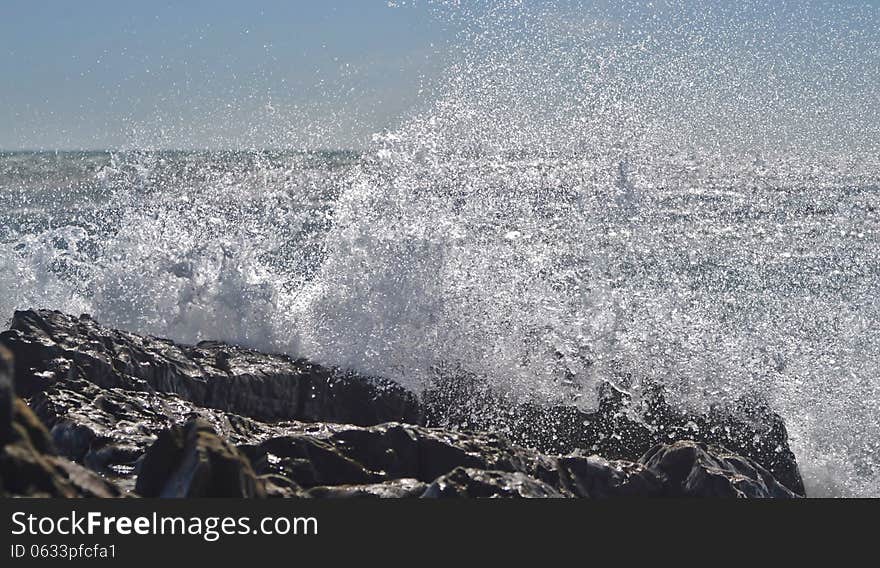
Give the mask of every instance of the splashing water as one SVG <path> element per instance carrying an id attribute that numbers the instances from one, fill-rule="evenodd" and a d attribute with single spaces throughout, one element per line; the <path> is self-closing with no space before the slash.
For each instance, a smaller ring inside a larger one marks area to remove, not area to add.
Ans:
<path id="1" fill-rule="evenodd" d="M 440 17 L 461 25 L 460 52 L 425 108 L 392 132 L 380 133 L 364 152 L 134 152 L 79 154 L 4 154 L 0 160 L 0 311 L 34 306 L 89 313 L 107 324 L 187 341 L 216 338 L 392 377 L 417 388 L 442 366 L 479 374 L 521 399 L 590 405 L 597 379 L 616 377 L 637 392 L 641 380 L 662 381 L 679 401 L 698 406 L 747 394 L 763 395 L 784 416 L 811 494 L 880 496 L 880 333 L 880 258 L 880 206 L 878 16 L 875 8 L 835 8 L 833 17 L 811 5 L 698 5 L 678 2 L 625 8 L 559 3 L 496 2 L 470 11 L 453 3 L 432 5 Z"/>

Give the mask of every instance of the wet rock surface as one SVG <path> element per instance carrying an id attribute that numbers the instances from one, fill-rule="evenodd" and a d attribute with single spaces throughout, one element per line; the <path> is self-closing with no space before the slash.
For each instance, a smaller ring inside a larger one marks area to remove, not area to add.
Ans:
<path id="1" fill-rule="evenodd" d="M 162 432 L 146 453 L 140 465 L 135 489 L 138 494 L 147 497 L 265 497 L 264 481 L 258 479 L 251 466 L 250 462 L 238 449 L 219 437 L 209 423 L 196 419 L 188 422 L 183 426 L 174 426 Z"/>
<path id="2" fill-rule="evenodd" d="M 668 492 L 661 472 L 650 469 L 641 463 L 624 461 L 609 461 L 596 455 L 586 456 L 579 452 L 557 458 L 557 466 L 560 473 L 560 485 L 566 494 L 586 498 L 643 497 L 662 497 Z"/>
<path id="3" fill-rule="evenodd" d="M 536 448 L 545 453 L 564 454 L 574 451 L 595 453 L 609 459 L 636 461 L 655 445 L 680 440 L 693 440 L 721 447 L 754 460 L 795 493 L 804 494 L 804 486 L 795 457 L 788 444 L 788 434 L 782 419 L 760 400 L 742 399 L 729 406 L 714 406 L 704 413 L 690 412 L 670 404 L 659 387 L 652 388 L 637 399 L 609 382 L 602 383 L 598 395 L 598 408 L 590 413 L 571 406 L 543 407 L 531 404 L 517 404 L 496 395 L 485 385 L 470 376 L 452 380 L 444 380 L 442 387 L 430 388 L 423 398 L 425 421 L 429 426 L 500 432 L 519 444 Z"/>
<path id="4" fill-rule="evenodd" d="M 124 493 L 119 487 L 84 467 L 56 455 L 49 432 L 23 400 L 13 398 L 10 381 L 9 388 L 3 395 L 9 397 L 4 403 L 5 410 L 0 427 L 4 435 L 0 439 L 0 497 L 28 496 L 39 497 L 121 497 Z M 13 364 L 8 352 L 0 352 L 0 374 L 10 371 Z M 7 388 L 1 384 L 0 388 Z"/>
<path id="5" fill-rule="evenodd" d="M 649 470 L 657 472 L 664 482 L 665 490 L 668 495 L 674 497 L 782 498 L 794 498 L 795 494 L 776 480 L 767 470 L 752 461 L 719 448 L 691 441 L 679 441 L 672 444 L 658 445 L 640 459 Z"/>
<path id="6" fill-rule="evenodd" d="M 298 432 L 291 431 L 283 436 L 269 438 L 257 445 L 243 447 L 259 474 L 281 476 L 305 488 L 324 486 L 357 486 L 372 485 L 404 479 L 412 479 L 427 484 L 458 467 L 491 471 L 518 472 L 554 483 L 558 481 L 555 459 L 532 450 L 510 444 L 506 439 L 489 434 L 451 432 L 398 423 L 387 423 L 370 427 L 359 427 L 348 425 L 302 425 Z"/>
<path id="7" fill-rule="evenodd" d="M 219 436 L 233 444 L 253 443 L 271 435 L 280 435 L 286 431 L 286 423 L 268 424 L 234 414 L 199 407 L 173 394 L 115 389 L 103 389 L 86 381 L 69 381 L 62 386 L 57 384 L 31 398 L 31 407 L 49 429 L 59 454 L 84 465 L 130 488 L 136 470 L 146 451 L 163 431 L 197 417 L 211 425 Z"/>
<path id="8" fill-rule="evenodd" d="M 103 327 L 87 316 L 75 317 L 51 311 L 16 312 L 9 330 L 0 334 L 0 342 L 12 355 L 0 357 L 0 481 L 4 495 L 101 496 L 329 498 L 564 497 L 796 497 L 804 492 L 782 419 L 756 400 L 702 414 L 687 413 L 667 404 L 661 393 L 638 399 L 608 383 L 601 389 L 598 408 L 589 414 L 573 407 L 543 407 L 506 401 L 471 380 L 450 381 L 445 389 L 430 389 L 419 397 L 388 380 L 353 375 L 303 361 L 208 341 L 192 347 Z"/>
<path id="9" fill-rule="evenodd" d="M 424 498 L 562 498 L 562 494 L 550 485 L 518 472 L 510 472 L 486 470 L 471 468 L 458 467 L 435 480 L 426 490 L 422 496 Z"/>
<path id="10" fill-rule="evenodd" d="M 28 398 L 53 386 L 67 384 L 73 380 L 85 380 L 101 388 L 174 394 L 198 406 L 231 412 L 266 421 L 288 420 L 327 421 L 357 424 L 371 424 L 393 420 L 415 422 L 420 419 L 417 398 L 392 381 L 378 378 L 357 376 L 307 362 L 208 341 L 195 346 L 178 345 L 166 339 L 138 335 L 103 327 L 87 316 L 74 317 L 58 312 L 41 310 L 15 312 L 9 330 L 0 335 L 0 342 L 13 351 L 16 358 L 15 389 L 20 396 Z"/>
<path id="11" fill-rule="evenodd" d="M 12 379 L 13 375 L 12 362 L 12 355 L 2 347 L 0 347 L 0 443 L 7 441 L 10 437 L 12 433 L 12 427 L 13 407 L 15 396 Z"/>
<path id="12" fill-rule="evenodd" d="M 306 491 L 304 495 L 308 497 L 315 498 L 349 499 L 358 498 L 374 499 L 397 498 L 421 498 L 428 486 L 424 483 L 414 479 L 404 478 L 375 484 L 355 485 L 325 486 L 314 487 Z"/>

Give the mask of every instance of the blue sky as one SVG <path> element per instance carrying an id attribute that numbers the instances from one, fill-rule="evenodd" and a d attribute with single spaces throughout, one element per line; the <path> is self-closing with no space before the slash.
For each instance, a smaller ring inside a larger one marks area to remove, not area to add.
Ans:
<path id="1" fill-rule="evenodd" d="M 191 148 L 242 147 L 348 148 L 362 146 L 373 132 L 393 127 L 404 117 L 431 101 L 433 89 L 442 85 L 444 71 L 463 50 L 461 35 L 490 4 L 489 0 L 462 1 L 463 17 L 439 16 L 429 0 L 336 0 L 240 1 L 236 0 L 66 1 L 2 0 L 0 12 L 0 149 L 55 149 L 149 147 Z M 788 2 L 749 0 L 737 14 L 759 24 L 773 15 L 777 31 L 789 21 L 785 11 L 807 12 L 829 41 L 788 53 L 787 39 L 772 47 L 783 60 L 797 56 L 824 61 L 843 87 L 860 81 L 861 92 L 851 109 L 864 118 L 862 107 L 872 108 L 880 60 L 877 21 L 878 0 Z M 677 22 L 651 19 L 668 1 L 677 5 L 672 14 L 707 12 L 707 5 L 719 7 L 717 17 L 723 20 L 731 3 L 712 0 L 657 0 L 652 3 L 575 0 L 552 0 L 553 7 L 542 13 L 551 0 L 493 0 L 516 5 L 582 30 L 586 6 L 599 5 L 610 21 L 639 20 L 641 25 L 674 28 Z M 824 70 L 799 79 L 815 82 L 828 75 Z M 800 30 L 800 42 L 811 43 L 811 30 Z M 845 66 L 833 66 L 836 57 L 845 57 Z"/>
<path id="2" fill-rule="evenodd" d="M 368 0 L 242 2 L 225 0 L 201 1 L 12 1 L 0 3 L 0 108 L 0 148 L 103 148 L 145 144 L 197 147 L 236 145 L 355 145 L 372 131 L 393 125 L 396 118 L 418 103 L 420 87 L 443 68 L 442 56 L 451 31 L 424 8 L 390 7 L 388 1 Z"/>

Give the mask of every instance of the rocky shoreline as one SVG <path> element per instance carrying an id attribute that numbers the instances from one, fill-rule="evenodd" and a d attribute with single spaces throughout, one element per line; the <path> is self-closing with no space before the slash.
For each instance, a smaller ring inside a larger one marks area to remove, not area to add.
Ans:
<path id="1" fill-rule="evenodd" d="M 44 310 L 15 312 L 9 329 L 0 335 L 0 496 L 64 497 L 223 497 L 359 498 L 520 497 L 721 497 L 792 498 L 805 495 L 803 483 L 781 418 L 759 401 L 747 401 L 695 415 L 666 403 L 661 390 L 638 401 L 608 383 L 601 387 L 598 410 L 589 414 L 572 407 L 546 407 L 508 402 L 473 377 L 456 377 L 416 394 L 387 379 L 359 376 L 309 362 L 213 342 L 189 346 L 103 327 L 89 317 Z"/>

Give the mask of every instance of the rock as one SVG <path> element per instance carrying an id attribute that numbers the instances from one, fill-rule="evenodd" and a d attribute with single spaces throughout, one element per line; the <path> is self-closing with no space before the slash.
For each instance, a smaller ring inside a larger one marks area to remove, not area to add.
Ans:
<path id="1" fill-rule="evenodd" d="M 10 436 L 0 450 L 0 495 L 7 496 L 34 497 L 118 497 L 123 494 L 119 489 L 96 474 L 63 458 L 53 455 L 51 439 L 47 430 L 22 400 L 18 398 L 13 404 Z"/>
<path id="2" fill-rule="evenodd" d="M 80 465 L 63 458 L 52 456 L 49 460 L 59 473 L 74 487 L 77 497 L 100 498 L 113 498 L 127 496 L 118 486 Z"/>
<path id="3" fill-rule="evenodd" d="M 202 420 L 191 420 L 181 427 L 174 427 L 161 433 L 156 441 L 147 451 L 141 464 L 135 491 L 145 497 L 193 498 L 198 497 L 265 497 L 264 483 L 258 479 L 246 457 L 233 446 L 218 437 L 211 425 Z"/>
<path id="4" fill-rule="evenodd" d="M 202 408 L 173 394 L 116 389 L 104 389 L 88 381 L 77 380 L 59 382 L 32 397 L 31 404 L 37 414 L 50 429 L 54 443 L 61 455 L 85 465 L 126 485 L 132 480 L 139 460 L 161 432 L 195 418 L 207 421 L 220 436 L 234 444 L 255 444 L 268 437 L 284 435 L 288 427 L 296 429 L 296 423 L 276 423 L 271 425 L 223 411 Z"/>
<path id="5" fill-rule="evenodd" d="M 704 413 L 689 412 L 669 404 L 662 389 L 653 385 L 637 398 L 607 381 L 600 385 L 597 410 L 589 412 L 570 406 L 544 406 L 507 400 L 491 391 L 490 387 L 475 377 L 445 377 L 425 392 L 423 402 L 427 425 L 434 427 L 498 432 L 506 435 L 516 444 L 552 454 L 565 454 L 578 450 L 599 454 L 608 459 L 634 462 L 656 444 L 689 439 L 722 446 L 753 460 L 769 471 L 784 485 L 798 494 L 804 495 L 804 486 L 782 419 L 759 399 L 743 399 L 729 406 L 717 406 Z"/>
<path id="6" fill-rule="evenodd" d="M 27 404 L 21 399 L 16 399 L 13 404 L 13 419 L 12 424 L 13 436 L 11 444 L 20 442 L 24 442 L 33 448 L 35 452 L 41 454 L 54 455 L 55 452 L 51 437 L 45 426 L 40 421 Z"/>
<path id="7" fill-rule="evenodd" d="M 488 470 L 520 472 L 551 484 L 557 483 L 559 478 L 554 458 L 542 455 L 535 451 L 510 444 L 506 439 L 491 434 L 451 432 L 398 423 L 389 423 L 370 427 L 330 424 L 301 425 L 298 432 L 291 428 L 285 436 L 270 438 L 254 446 L 243 446 L 242 450 L 250 457 L 258 473 L 281 475 L 304 487 L 375 484 L 408 477 L 428 484 L 459 466 Z"/>
<path id="8" fill-rule="evenodd" d="M 259 476 L 258 478 L 264 486 L 267 498 L 287 498 L 308 497 L 295 482 L 282 476 L 273 474 Z"/>
<path id="9" fill-rule="evenodd" d="M 357 498 L 379 498 L 383 499 L 390 498 L 420 498 L 428 487 L 426 483 L 410 478 L 403 478 L 372 484 L 359 485 L 319 486 L 311 488 L 306 492 L 306 496 L 314 498 L 348 499 Z"/>
<path id="10" fill-rule="evenodd" d="M 64 385 L 72 381 L 88 381 L 101 388 L 172 394 L 201 407 L 226 411 L 265 421 L 294 420 L 327 421 L 366 425 L 394 420 L 416 422 L 420 421 L 420 409 L 416 396 L 389 380 L 360 376 L 279 355 L 269 355 L 216 342 L 203 342 L 196 346 L 177 345 L 166 339 L 138 335 L 103 327 L 87 316 L 77 318 L 54 311 L 15 311 L 10 329 L 0 335 L 0 342 L 12 351 L 18 363 L 15 370 L 15 389 L 21 396 L 29 398 L 58 384 Z"/>
<path id="11" fill-rule="evenodd" d="M 0 445 L 11 438 L 12 430 L 13 403 L 15 396 L 13 388 L 13 370 L 12 355 L 0 345 Z"/>
<path id="12" fill-rule="evenodd" d="M 564 496 L 549 485 L 519 472 L 491 471 L 470 468 L 459 467 L 437 479 L 423 492 L 422 498 L 560 498 Z"/>
<path id="13" fill-rule="evenodd" d="M 558 458 L 557 463 L 560 474 L 560 485 L 565 493 L 584 498 L 647 497 L 659 497 L 664 495 L 664 482 L 659 476 L 643 464 L 619 460 L 609 461 L 596 455 L 586 457 L 576 454 Z"/>
<path id="14" fill-rule="evenodd" d="M 18 365 L 0 356 L 0 435 L 7 438 L 0 455 L 0 486 L 4 495 L 117 496 L 136 490 L 140 495 L 173 497 L 380 498 L 429 496 L 590 497 L 720 495 L 789 497 L 804 490 L 782 420 L 759 400 L 743 400 L 732 406 L 691 413 L 669 404 L 661 390 L 634 395 L 607 382 L 600 389 L 597 409 L 589 412 L 566 406 L 546 407 L 507 399 L 473 378 L 453 379 L 428 389 L 421 400 L 390 381 L 355 376 L 302 361 L 211 342 L 188 346 L 101 327 L 87 316 L 76 318 L 55 312 L 16 312 L 11 329 L 0 334 L 0 343 L 12 350 Z M 27 396 L 30 405 L 13 397 L 13 387 Z"/>
<path id="15" fill-rule="evenodd" d="M 803 480 L 794 454 L 789 445 L 787 430 L 781 417 L 770 409 L 769 405 L 764 401 L 756 399 L 742 399 L 727 408 L 715 407 L 697 423 L 700 430 L 699 435 L 681 437 L 725 448 L 732 453 L 752 461 L 770 473 L 780 483 L 788 489 L 801 496 L 806 494 Z"/>
<path id="16" fill-rule="evenodd" d="M 385 477 L 382 473 L 372 471 L 366 466 L 350 458 L 326 442 L 306 436 L 287 436 L 271 439 L 260 445 L 258 451 L 265 452 L 265 459 L 260 461 L 270 464 L 268 471 L 287 478 L 304 487 L 323 485 L 366 484 L 382 481 Z"/>
<path id="17" fill-rule="evenodd" d="M 679 441 L 672 444 L 659 444 L 650 450 L 640 461 L 649 469 L 656 473 L 664 482 L 666 494 L 673 497 L 724 497 L 747 498 L 798 498 L 796 494 L 781 484 L 765 469 L 751 460 L 731 453 L 724 449 L 692 441 Z"/>

